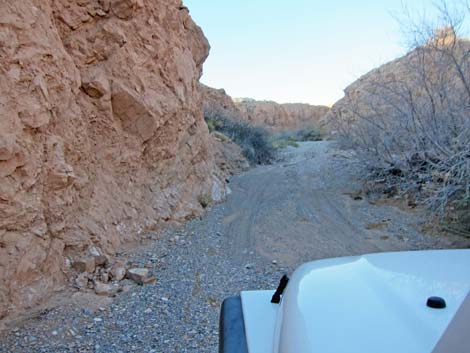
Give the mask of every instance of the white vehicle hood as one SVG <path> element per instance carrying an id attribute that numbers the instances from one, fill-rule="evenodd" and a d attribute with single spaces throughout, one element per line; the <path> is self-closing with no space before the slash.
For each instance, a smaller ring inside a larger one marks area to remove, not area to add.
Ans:
<path id="1" fill-rule="evenodd" d="M 249 353 L 420 353 L 431 353 L 470 291 L 470 250 L 439 250 L 374 254 L 362 256 L 317 261 L 305 264 L 295 271 L 285 291 L 280 305 L 269 303 L 273 291 L 241 292 Z M 446 309 L 432 309 L 425 304 L 430 296 L 439 296 L 446 300 Z"/>

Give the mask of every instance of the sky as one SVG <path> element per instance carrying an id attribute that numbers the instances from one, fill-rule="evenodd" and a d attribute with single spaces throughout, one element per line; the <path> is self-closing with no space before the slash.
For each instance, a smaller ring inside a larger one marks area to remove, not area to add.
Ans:
<path id="1" fill-rule="evenodd" d="M 272 100 L 280 103 L 297 102 L 331 105 L 343 96 L 343 89 L 362 75 L 374 68 L 404 54 L 407 50 L 404 38 L 396 17 L 403 18 L 403 4 L 412 11 L 423 12 L 432 9 L 433 0 L 252 0 L 183 0 L 194 20 L 203 30 L 211 45 L 210 54 L 204 65 L 203 83 L 215 88 L 224 88 L 231 97 L 248 97 L 260 100 Z"/>

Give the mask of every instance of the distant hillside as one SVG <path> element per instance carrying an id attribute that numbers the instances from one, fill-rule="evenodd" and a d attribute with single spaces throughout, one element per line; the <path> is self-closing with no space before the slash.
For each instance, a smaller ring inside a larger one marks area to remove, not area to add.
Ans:
<path id="1" fill-rule="evenodd" d="M 307 125 L 318 123 L 323 116 L 330 110 L 325 106 L 317 106 L 299 103 L 279 104 L 272 101 L 259 101 L 249 98 L 236 98 L 232 99 L 223 89 L 216 89 L 201 85 L 201 89 L 203 97 L 205 110 L 206 114 L 218 114 L 235 119 L 248 121 L 256 125 L 264 125 L 275 131 L 282 130 L 292 130 L 300 128 Z"/>
<path id="2" fill-rule="evenodd" d="M 241 110 L 243 118 L 255 124 L 263 124 L 271 127 L 276 130 L 289 129 L 297 129 L 310 124 L 315 124 L 319 122 L 322 117 L 328 113 L 329 108 L 325 106 L 315 106 L 308 104 L 297 103 L 281 104 L 270 101 L 250 101 L 245 99 L 234 104 Z"/>

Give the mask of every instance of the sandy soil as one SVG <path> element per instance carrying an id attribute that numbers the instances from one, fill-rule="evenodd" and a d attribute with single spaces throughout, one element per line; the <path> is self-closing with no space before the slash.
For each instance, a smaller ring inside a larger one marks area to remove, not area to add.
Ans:
<path id="1" fill-rule="evenodd" d="M 358 179 L 361 171 L 360 165 L 351 152 L 337 149 L 333 141 L 301 142 L 298 148 L 290 147 L 282 154 L 282 162 L 269 166 L 259 167 L 234 178 L 230 186 L 233 191 L 225 205 L 221 231 L 230 237 L 229 254 L 239 258 L 252 251 L 267 259 L 281 262 L 288 266 L 295 266 L 306 261 L 329 257 L 353 255 L 374 252 L 434 248 L 442 248 L 469 245 L 463 239 L 425 235 L 420 232 L 426 222 L 424 212 L 419 210 L 404 210 L 385 203 L 369 202 L 361 193 L 361 183 Z"/>
<path id="2" fill-rule="evenodd" d="M 427 228 L 423 211 L 400 208 L 366 199 L 360 194 L 361 183 L 358 179 L 361 168 L 351 152 L 338 150 L 332 142 L 301 143 L 299 148 L 288 148 L 283 152 L 281 162 L 268 166 L 261 166 L 232 178 L 230 184 L 232 192 L 227 201 L 210 209 L 204 217 L 192 220 L 182 227 L 146 234 L 150 238 L 137 247 L 121 251 L 119 256 L 136 267 L 150 266 L 157 279 L 154 284 L 143 286 L 130 285 L 129 289 L 112 299 L 95 296 L 89 292 L 61 293 L 60 300 L 54 298 L 44 307 L 21 320 L 10 323 L 0 335 L 0 352 L 63 353 L 79 352 L 108 353 L 142 352 L 159 353 L 215 353 L 218 349 L 219 310 L 223 299 L 244 290 L 275 288 L 284 273 L 291 273 L 302 262 L 322 258 L 382 251 L 461 247 L 470 246 L 468 239 L 423 234 L 420 229 Z"/>

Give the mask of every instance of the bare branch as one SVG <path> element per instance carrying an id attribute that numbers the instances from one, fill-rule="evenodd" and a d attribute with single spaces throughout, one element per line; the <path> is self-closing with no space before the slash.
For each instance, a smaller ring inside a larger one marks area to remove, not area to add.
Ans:
<path id="1" fill-rule="evenodd" d="M 436 6 L 439 16 L 432 22 L 424 14 L 416 19 L 404 6 L 405 21 L 399 21 L 413 49 L 406 56 L 371 72 L 350 87 L 336 117 L 336 122 L 342 141 L 357 149 L 367 166 L 371 166 L 374 175 L 389 187 L 399 188 L 403 192 L 412 192 L 441 216 L 457 214 L 456 210 L 466 206 L 470 213 L 470 41 L 462 38 L 465 19 L 470 13 L 470 1 L 466 0 L 459 6 L 441 0 Z M 400 169 L 399 175 L 387 172 L 391 167 Z"/>

